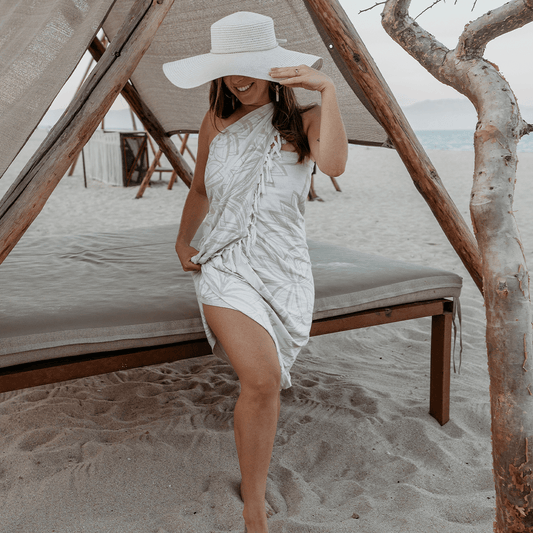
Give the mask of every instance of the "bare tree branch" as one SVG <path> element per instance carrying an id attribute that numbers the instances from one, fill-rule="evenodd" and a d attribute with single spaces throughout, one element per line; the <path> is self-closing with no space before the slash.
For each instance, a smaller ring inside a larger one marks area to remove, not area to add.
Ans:
<path id="1" fill-rule="evenodd" d="M 523 122 L 522 127 L 519 134 L 520 136 L 520 138 L 533 132 L 533 124 L 530 124 L 524 121 Z"/>
<path id="2" fill-rule="evenodd" d="M 443 79 L 440 69 L 450 51 L 445 45 L 441 43 L 430 33 L 418 25 L 416 21 L 410 17 L 408 10 L 412 0 L 387 0 L 382 15 L 382 25 L 389 35 L 405 50 L 412 56 L 435 77 L 444 83 L 449 84 L 447 80 Z"/>
<path id="3" fill-rule="evenodd" d="M 437 4 L 445 0 L 435 0 L 431 5 L 427 7 L 421 12 L 416 16 L 414 20 L 416 20 L 423 14 L 427 11 L 432 8 Z"/>
<path id="4" fill-rule="evenodd" d="M 460 37 L 457 48 L 458 57 L 462 59 L 467 59 L 477 57 L 482 57 L 486 46 L 489 42 L 497 37 L 521 27 L 533 20 L 533 0 L 512 0 L 512 1 L 494 10 L 488 12 L 466 26 L 464 31 Z"/>
<path id="5" fill-rule="evenodd" d="M 386 0 L 384 0 L 380 2 L 376 2 L 373 6 L 370 7 L 359 11 L 358 14 L 369 11 L 380 5 L 382 5 L 386 3 Z"/>

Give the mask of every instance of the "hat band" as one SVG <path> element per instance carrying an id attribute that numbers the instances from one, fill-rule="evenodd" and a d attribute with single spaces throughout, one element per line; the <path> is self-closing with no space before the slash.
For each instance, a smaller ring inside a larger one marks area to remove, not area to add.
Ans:
<path id="1" fill-rule="evenodd" d="M 260 52 L 270 50 L 272 50 L 278 47 L 277 43 L 273 46 L 261 48 L 246 49 L 242 49 L 236 50 L 237 49 L 233 48 L 230 50 L 219 50 L 211 49 L 210 52 L 212 54 L 220 54 L 218 55 L 227 54 L 237 53 L 256 52 Z"/>

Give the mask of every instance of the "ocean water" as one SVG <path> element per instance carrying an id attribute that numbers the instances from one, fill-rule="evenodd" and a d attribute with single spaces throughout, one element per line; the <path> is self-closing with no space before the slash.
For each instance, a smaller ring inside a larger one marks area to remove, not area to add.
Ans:
<path id="1" fill-rule="evenodd" d="M 423 147 L 427 150 L 446 150 L 473 151 L 473 141 L 474 131 L 470 130 L 419 130 L 415 132 Z M 533 152 L 533 133 L 529 135 L 523 136 L 518 145 L 518 152 Z"/>

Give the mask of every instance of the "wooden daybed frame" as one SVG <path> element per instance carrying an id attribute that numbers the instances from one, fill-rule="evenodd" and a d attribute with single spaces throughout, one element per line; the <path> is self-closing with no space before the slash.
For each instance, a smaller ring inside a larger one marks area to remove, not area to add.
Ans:
<path id="1" fill-rule="evenodd" d="M 311 336 L 319 335 L 431 316 L 430 395 L 429 413 L 443 426 L 449 419 L 451 348 L 453 313 L 453 300 L 439 299 L 373 309 L 327 318 L 314 320 L 311 330 Z M 144 348 L 102 352 L 73 357 L 66 357 L 31 363 L 0 369 L 0 392 L 4 392 L 128 369 L 171 362 L 178 360 L 207 355 L 211 353 L 211 348 L 205 338 L 190 341 Z"/>

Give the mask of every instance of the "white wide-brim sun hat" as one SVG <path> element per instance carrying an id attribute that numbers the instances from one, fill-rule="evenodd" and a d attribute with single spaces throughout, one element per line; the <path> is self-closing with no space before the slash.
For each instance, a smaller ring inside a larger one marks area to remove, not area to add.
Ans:
<path id="1" fill-rule="evenodd" d="M 211 52 L 163 64 L 164 75 L 175 85 L 185 89 L 197 87 L 205 83 L 225 76 L 238 75 L 271 81 L 280 81 L 269 76 L 270 69 L 276 67 L 290 67 L 304 65 L 318 69 L 322 67 L 322 58 L 314 55 L 288 50 L 279 46 L 280 40 L 276 39 L 273 20 L 267 16 L 249 12 L 236 12 L 217 21 L 211 27 Z"/>

